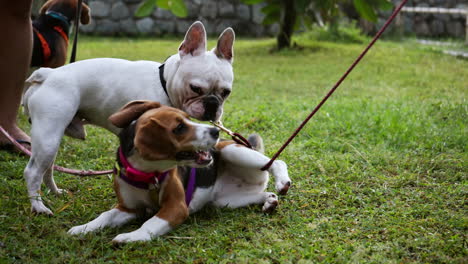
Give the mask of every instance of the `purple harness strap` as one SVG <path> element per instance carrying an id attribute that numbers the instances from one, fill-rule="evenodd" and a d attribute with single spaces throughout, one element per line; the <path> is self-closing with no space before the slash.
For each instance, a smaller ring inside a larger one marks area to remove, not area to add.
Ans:
<path id="1" fill-rule="evenodd" d="M 196 169 L 195 168 L 191 168 L 190 174 L 187 186 L 185 200 L 187 205 L 189 205 L 192 199 L 193 194 L 195 189 L 196 171 Z"/>

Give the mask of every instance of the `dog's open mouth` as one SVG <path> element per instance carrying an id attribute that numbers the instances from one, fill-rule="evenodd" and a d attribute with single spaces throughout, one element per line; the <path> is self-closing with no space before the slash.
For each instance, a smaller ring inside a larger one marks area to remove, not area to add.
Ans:
<path id="1" fill-rule="evenodd" d="M 187 161 L 191 161 L 193 160 L 196 164 L 201 165 L 208 165 L 212 160 L 213 159 L 211 154 L 210 151 L 202 150 L 198 150 L 200 151 L 186 151 L 178 152 L 176 155 L 176 159 L 181 161 L 183 160 Z"/>

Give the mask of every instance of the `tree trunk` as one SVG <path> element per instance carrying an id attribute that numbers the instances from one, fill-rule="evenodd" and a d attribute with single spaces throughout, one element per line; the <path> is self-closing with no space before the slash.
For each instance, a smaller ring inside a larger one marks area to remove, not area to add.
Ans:
<path id="1" fill-rule="evenodd" d="M 295 7 L 295 0 L 282 0 L 282 10 L 279 33 L 277 37 L 277 46 L 278 50 L 292 46 L 291 45 L 291 37 L 292 37 L 297 15 Z"/>

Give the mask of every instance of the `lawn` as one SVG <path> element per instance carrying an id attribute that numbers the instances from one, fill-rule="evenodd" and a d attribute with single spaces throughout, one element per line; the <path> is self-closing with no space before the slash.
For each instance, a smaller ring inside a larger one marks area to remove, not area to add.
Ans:
<path id="1" fill-rule="evenodd" d="M 0 263 L 317 263 L 464 263 L 468 261 L 467 247 L 468 103 L 468 61 L 445 55 L 411 41 L 400 42 L 380 41 L 280 157 L 288 164 L 293 186 L 286 196 L 281 196 L 277 213 L 264 215 L 259 206 L 231 210 L 208 207 L 193 215 L 183 224 L 169 234 L 151 242 L 114 246 L 109 241 L 118 234 L 136 229 L 144 220 L 140 220 L 121 228 L 111 229 L 81 237 L 70 237 L 65 233 L 71 227 L 92 220 L 100 213 L 111 208 L 116 202 L 109 177 L 82 178 L 55 172 L 57 185 L 70 191 L 66 196 L 54 196 L 43 187 L 45 203 L 56 213 L 53 217 L 32 215 L 22 174 L 28 158 L 2 151 L 0 157 Z M 241 39 L 236 41 L 234 67 L 235 75 L 234 90 L 225 107 L 224 125 L 245 135 L 255 132 L 261 134 L 265 141 L 267 154 L 271 156 L 327 92 L 363 48 L 365 44 L 337 43 L 315 40 L 307 36 L 297 38 L 303 49 L 270 53 L 274 40 Z M 113 57 L 135 60 L 143 59 L 161 61 L 177 51 L 180 39 L 137 39 L 88 37 L 80 40 L 78 58 Z M 88 139 L 84 142 L 64 137 L 56 164 L 72 168 L 87 169 L 109 169 L 112 165 L 117 142 L 116 137 L 101 129 L 88 127 Z M 21 116 L 22 127 L 28 127 L 26 117 Z M 210 48 L 216 44 L 211 37 Z"/>

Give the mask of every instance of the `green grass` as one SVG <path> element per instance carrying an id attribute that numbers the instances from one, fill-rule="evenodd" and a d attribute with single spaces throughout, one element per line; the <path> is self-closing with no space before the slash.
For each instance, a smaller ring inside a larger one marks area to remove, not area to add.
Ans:
<path id="1" fill-rule="evenodd" d="M 82 237 L 70 237 L 65 233 L 71 227 L 91 220 L 114 205 L 116 200 L 108 176 L 87 179 L 55 172 L 55 178 L 59 186 L 68 189 L 71 193 L 60 197 L 44 192 L 45 203 L 56 213 L 53 217 L 31 215 L 22 173 L 28 158 L 0 151 L 0 263 L 262 263 L 467 263 L 467 210 L 468 138 L 467 120 L 468 62 L 434 52 L 409 41 L 401 43 L 380 41 L 280 157 L 288 164 L 293 186 L 287 196 L 280 197 L 280 206 L 275 214 L 265 215 L 258 206 L 232 210 L 207 207 L 167 235 L 148 243 L 138 243 L 115 247 L 109 241 L 118 234 L 136 229 L 144 220 L 136 221 L 122 228 L 106 230 Z M 289 50 L 271 54 L 274 40 L 239 39 L 235 45 L 235 76 L 234 91 L 225 108 L 224 124 L 233 130 L 246 134 L 257 132 L 263 136 L 268 155 L 272 155 L 326 93 L 363 48 L 364 44 L 347 44 L 315 41 L 304 36 L 297 38 L 304 50 Z M 77 58 L 113 57 L 162 61 L 177 50 L 180 40 L 166 39 L 81 38 Z M 117 139 L 108 132 L 88 126 L 88 138 L 85 142 L 64 138 L 56 164 L 73 168 L 90 169 L 107 169 L 112 166 Z M 21 125 L 27 127 L 26 117 L 21 116 Z"/>

